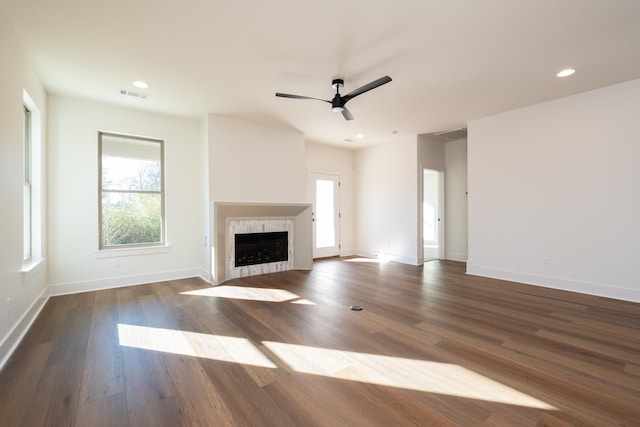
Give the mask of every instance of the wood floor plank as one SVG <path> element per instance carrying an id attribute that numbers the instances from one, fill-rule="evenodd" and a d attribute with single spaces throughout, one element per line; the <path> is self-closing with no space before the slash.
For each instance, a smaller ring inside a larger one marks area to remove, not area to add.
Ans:
<path id="1" fill-rule="evenodd" d="M 70 359 L 46 366 L 35 389 L 29 399 L 30 407 L 24 412 L 20 425 L 31 426 L 70 426 L 75 424 L 79 399 L 79 393 L 84 359 Z"/>
<path id="2" fill-rule="evenodd" d="M 0 420 L 8 426 L 20 425 L 20 421 L 25 413 L 30 410 L 32 404 L 31 400 L 50 354 L 54 342 L 48 342 L 39 344 L 29 345 L 21 344 L 16 350 L 4 367 L 0 376 Z"/>
<path id="3" fill-rule="evenodd" d="M 126 397 L 124 392 L 106 395 L 89 401 L 81 401 L 77 412 L 77 416 L 75 420 L 75 425 L 80 426 L 105 427 L 120 427 L 129 425 L 129 419 L 126 401 Z"/>
<path id="4" fill-rule="evenodd" d="M 90 327 L 86 355 L 86 361 L 84 369 L 80 393 L 81 404 L 113 395 L 123 393 L 125 389 L 122 359 L 117 327 L 118 323 L 117 300 L 115 292 L 108 291 L 99 291 L 95 293 L 94 307 Z"/>
<path id="5" fill-rule="evenodd" d="M 290 271 L 235 279 L 213 288 L 197 277 L 51 298 L 0 374 L 0 425 L 37 427 L 46 425 L 149 426 L 217 425 L 224 426 L 413 426 L 640 426 L 640 304 L 468 275 L 462 262 L 434 261 L 422 266 L 369 262 L 354 257 L 317 260 L 312 271 Z M 350 305 L 363 305 L 364 311 L 350 311 Z"/>

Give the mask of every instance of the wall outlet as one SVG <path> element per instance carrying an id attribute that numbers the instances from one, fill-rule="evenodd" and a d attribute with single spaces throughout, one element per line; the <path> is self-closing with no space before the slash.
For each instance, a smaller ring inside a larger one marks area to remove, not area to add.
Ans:
<path id="1" fill-rule="evenodd" d="M 545 267 L 545 268 L 549 266 L 550 262 L 550 261 L 548 257 L 544 257 L 543 260 L 543 267 Z"/>
<path id="2" fill-rule="evenodd" d="M 112 267 L 115 268 L 119 268 L 120 266 L 120 260 L 119 258 L 116 258 L 112 259 Z"/>

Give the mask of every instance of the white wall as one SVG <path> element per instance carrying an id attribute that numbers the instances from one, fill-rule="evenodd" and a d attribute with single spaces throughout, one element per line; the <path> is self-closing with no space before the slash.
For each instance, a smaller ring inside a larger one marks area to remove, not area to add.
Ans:
<path id="1" fill-rule="evenodd" d="M 44 211 L 40 222 L 42 233 L 42 255 L 45 261 L 31 274 L 24 276 L 21 272 L 23 268 L 23 202 L 22 198 L 23 158 L 23 90 L 26 89 L 42 115 L 42 130 L 46 131 L 46 115 L 47 111 L 46 94 L 42 85 L 24 56 L 19 43 L 1 8 L 0 10 L 0 95 L 0 207 L 0 366 L 1 368 L 9 354 L 47 299 L 46 289 L 46 260 L 47 254 L 46 231 L 46 211 Z M 42 169 L 40 201 L 42 207 L 46 206 L 46 165 Z M 46 156 L 46 132 L 42 142 L 43 155 Z"/>
<path id="2" fill-rule="evenodd" d="M 313 173 L 319 173 L 340 176 L 340 200 L 339 198 L 341 216 L 340 221 L 340 256 L 350 256 L 356 253 L 355 245 L 354 226 L 355 221 L 354 214 L 355 183 L 354 179 L 355 175 L 355 156 L 354 151 L 315 143 L 306 142 L 306 165 L 308 174 Z M 307 203 L 313 202 L 308 195 Z"/>
<path id="3" fill-rule="evenodd" d="M 469 273 L 640 302 L 640 284 L 636 267 L 640 243 L 640 168 L 637 163 L 640 158 L 640 79 L 474 121 L 469 124 L 468 152 L 469 206 Z"/>
<path id="4" fill-rule="evenodd" d="M 49 280 L 52 294 L 56 294 L 197 275 L 205 275 L 206 266 L 202 264 L 206 220 L 203 197 L 206 178 L 203 160 L 202 128 L 199 121 L 182 119 L 70 98 L 55 96 L 49 98 L 50 133 L 49 173 Z M 101 258 L 98 252 L 98 151 L 97 134 L 98 130 L 159 138 L 165 141 L 166 238 L 169 250 L 165 252 L 130 256 L 118 253 L 119 266 L 114 266 L 113 258 Z"/>
<path id="5" fill-rule="evenodd" d="M 215 201 L 232 202 L 286 202 L 293 203 L 306 202 L 305 144 L 303 134 L 295 131 L 279 129 L 224 116 L 212 114 L 208 116 L 209 160 L 209 177 L 210 199 Z"/>
<path id="6" fill-rule="evenodd" d="M 357 254 L 365 256 L 372 256 L 382 253 L 392 259 L 404 263 L 417 265 L 420 261 L 418 255 L 418 239 L 419 183 L 417 157 L 417 137 L 395 137 L 392 142 L 356 151 L 355 197 L 356 215 L 355 231 Z"/>
<path id="7" fill-rule="evenodd" d="M 445 180 L 445 204 L 446 210 L 445 233 L 445 259 L 466 262 L 468 254 L 468 235 L 467 176 L 467 138 L 448 142 L 445 146 L 446 175 Z"/>

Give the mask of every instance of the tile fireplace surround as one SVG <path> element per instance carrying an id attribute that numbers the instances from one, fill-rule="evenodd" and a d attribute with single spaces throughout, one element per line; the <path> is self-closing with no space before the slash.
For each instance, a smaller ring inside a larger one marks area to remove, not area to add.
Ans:
<path id="1" fill-rule="evenodd" d="M 214 214 L 213 223 L 213 230 L 214 234 L 212 252 L 212 283 L 217 284 L 234 278 L 294 269 L 311 270 L 313 265 L 312 252 L 312 237 L 311 204 L 294 204 L 213 202 L 213 209 Z M 233 257 L 233 245 L 234 233 L 257 232 L 264 231 L 289 231 L 289 261 L 250 266 L 236 268 Z"/>
<path id="2" fill-rule="evenodd" d="M 226 242 L 225 249 L 226 253 L 225 258 L 227 262 L 226 270 L 228 279 L 269 273 L 293 269 L 294 263 L 294 219 L 290 217 L 286 218 L 277 218 L 272 218 L 236 219 L 227 218 L 226 223 Z M 288 233 L 288 260 L 282 261 L 243 266 L 235 266 L 235 234 L 276 232 L 278 231 L 284 231 Z"/>

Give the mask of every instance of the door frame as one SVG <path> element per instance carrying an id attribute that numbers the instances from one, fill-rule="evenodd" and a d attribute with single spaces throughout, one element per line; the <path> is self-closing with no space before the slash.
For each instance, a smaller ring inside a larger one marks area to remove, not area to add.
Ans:
<path id="1" fill-rule="evenodd" d="M 433 169 L 420 165 L 419 191 L 418 222 L 418 250 L 419 260 L 421 264 L 429 260 L 425 261 L 424 254 L 424 228 L 423 224 L 424 218 L 424 209 L 423 207 L 425 199 L 424 176 L 426 170 L 437 172 L 438 178 L 438 245 L 438 259 L 445 259 L 445 228 L 445 175 L 444 171 Z"/>
<path id="2" fill-rule="evenodd" d="M 340 175 L 336 173 L 318 172 L 309 172 L 308 177 L 308 187 L 309 201 L 312 206 L 312 256 L 314 259 L 319 258 L 336 256 L 340 256 L 341 247 L 340 232 L 340 222 L 341 218 L 340 207 L 340 190 L 341 180 Z M 316 203 L 315 199 L 316 193 L 316 180 L 324 178 L 336 182 L 335 189 L 334 202 L 335 238 L 335 246 L 327 248 L 316 249 L 316 225 L 315 221 Z"/>

